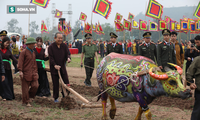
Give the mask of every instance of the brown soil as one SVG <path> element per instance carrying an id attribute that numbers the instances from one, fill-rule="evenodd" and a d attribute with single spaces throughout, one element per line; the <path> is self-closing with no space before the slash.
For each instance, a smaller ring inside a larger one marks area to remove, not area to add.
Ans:
<path id="1" fill-rule="evenodd" d="M 24 118 L 19 116 L 21 115 L 18 116 L 14 114 L 11 114 L 7 115 L 1 117 L 0 115 L 0 120 L 33 120 L 30 118 Z"/>
<path id="2" fill-rule="evenodd" d="M 191 98 L 183 100 L 180 98 L 176 98 L 161 96 L 163 97 L 159 97 L 154 100 L 151 104 L 152 105 L 156 105 L 170 107 L 176 107 L 182 109 L 182 110 L 187 109 L 192 110 L 193 108 L 195 99 L 193 98 Z"/>
<path id="3" fill-rule="evenodd" d="M 78 108 L 80 105 L 77 104 L 74 98 L 69 97 L 71 96 L 66 96 L 66 97 L 61 99 L 61 101 L 59 105 L 59 108 L 63 108 L 68 110 L 76 108 Z"/>

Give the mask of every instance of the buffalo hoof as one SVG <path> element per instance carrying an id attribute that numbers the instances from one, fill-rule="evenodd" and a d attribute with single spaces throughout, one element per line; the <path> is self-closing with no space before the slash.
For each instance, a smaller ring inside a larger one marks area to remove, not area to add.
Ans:
<path id="1" fill-rule="evenodd" d="M 111 119 L 114 119 L 116 113 L 116 109 L 111 109 L 110 111 L 110 115 L 109 113 Z"/>
<path id="2" fill-rule="evenodd" d="M 108 120 L 107 116 L 102 116 L 101 120 Z"/>

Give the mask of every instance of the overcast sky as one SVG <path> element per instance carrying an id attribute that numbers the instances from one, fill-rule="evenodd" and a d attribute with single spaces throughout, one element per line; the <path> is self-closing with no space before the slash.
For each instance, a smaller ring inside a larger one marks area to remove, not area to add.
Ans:
<path id="1" fill-rule="evenodd" d="M 51 25 L 52 27 L 52 13 L 51 15 L 52 7 L 52 3 L 55 3 L 56 9 L 60 10 L 61 11 L 68 11 L 68 4 L 72 4 L 72 9 L 73 13 L 72 18 L 72 26 L 74 26 L 75 21 L 79 19 L 80 13 L 83 12 L 88 16 L 87 21 L 90 22 L 91 20 L 91 13 L 93 8 L 92 4 L 93 0 L 50 0 L 48 7 L 45 9 L 41 7 L 37 6 L 37 14 L 31 14 L 30 17 L 30 21 L 36 21 L 40 28 L 41 21 L 44 20 L 49 17 L 50 19 Z M 113 3 L 111 7 L 112 7 L 111 13 L 107 20 L 103 17 L 97 14 L 93 13 L 93 20 L 92 18 L 93 23 L 95 23 L 99 21 L 101 23 L 105 23 L 107 22 L 112 24 L 110 25 L 114 25 L 114 20 L 116 13 L 117 12 L 123 15 L 123 17 L 127 19 L 129 11 L 135 15 L 139 14 L 141 12 L 145 13 L 146 11 L 147 5 L 149 0 L 108 0 Z M 19 22 L 18 26 L 22 27 L 22 30 L 24 34 L 28 34 L 28 15 L 26 14 L 17 14 L 15 15 L 11 14 L 7 14 L 7 10 L 6 9 L 7 5 L 29 5 L 29 0 L 0 0 L 0 16 L 1 14 L 0 23 L 0 30 L 8 28 L 7 27 L 7 22 L 11 20 L 12 18 L 16 18 Z M 199 2 L 199 0 L 156 0 L 166 8 L 172 7 L 189 6 L 197 6 Z M 68 15 L 64 13 L 63 17 L 67 19 L 68 19 Z M 58 18 L 55 18 L 56 23 L 55 21 L 56 27 L 58 23 Z M 96 0 L 94 0 L 94 4 L 95 4 Z M 179 14 L 175 12 L 174 12 L 174 14 Z"/>

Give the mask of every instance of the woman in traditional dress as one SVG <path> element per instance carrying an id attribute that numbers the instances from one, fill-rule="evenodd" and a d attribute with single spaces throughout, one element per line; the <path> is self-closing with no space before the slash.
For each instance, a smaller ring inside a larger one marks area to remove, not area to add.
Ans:
<path id="1" fill-rule="evenodd" d="M 6 38 L 3 38 L 1 46 L 1 50 L 0 53 L 2 57 L 5 71 L 5 80 L 2 82 L 0 82 L 2 89 L 1 96 L 4 101 L 9 100 L 15 99 L 13 87 L 13 80 L 11 68 L 11 62 L 10 58 L 11 59 L 16 63 L 18 63 L 17 59 L 15 58 L 9 49 L 9 47 L 10 39 L 8 37 L 4 37 Z"/>
<path id="2" fill-rule="evenodd" d="M 47 74 L 45 70 L 45 60 L 46 62 L 49 58 L 45 55 L 45 49 L 42 48 L 43 42 L 42 38 L 41 37 L 37 37 L 36 39 L 37 43 L 36 48 L 34 48 L 35 54 L 36 54 L 36 58 L 38 70 L 39 79 L 38 80 L 39 85 L 37 93 L 38 96 L 43 97 L 47 97 L 51 95 L 49 87 L 49 82 L 47 76 Z"/>

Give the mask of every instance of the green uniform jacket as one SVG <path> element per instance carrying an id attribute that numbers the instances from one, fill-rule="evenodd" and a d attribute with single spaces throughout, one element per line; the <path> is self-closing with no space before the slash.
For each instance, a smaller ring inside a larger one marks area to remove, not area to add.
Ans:
<path id="1" fill-rule="evenodd" d="M 107 45 L 107 55 L 111 53 L 112 52 L 123 54 L 123 52 L 122 45 L 120 43 L 116 43 L 115 47 L 112 46 L 112 43 L 111 43 Z"/>
<path id="2" fill-rule="evenodd" d="M 159 44 L 158 43 L 157 50 L 157 60 L 158 66 L 162 66 L 164 68 L 166 66 L 172 67 L 166 63 L 170 62 L 168 63 L 172 63 L 176 64 L 176 58 L 173 44 L 171 42 L 170 45 L 166 45 L 166 44 L 164 41 L 162 42 Z"/>
<path id="3" fill-rule="evenodd" d="M 193 78 L 195 78 L 195 83 L 197 87 L 197 89 L 200 93 L 200 65 L 199 60 L 200 62 L 200 56 L 196 57 L 195 57 L 187 71 L 186 76 L 186 80 L 192 83 L 194 83 Z"/>
<path id="4" fill-rule="evenodd" d="M 97 52 L 97 46 L 95 44 L 91 44 L 89 47 L 89 44 L 84 44 L 82 48 L 82 53 L 86 54 L 85 55 L 85 58 L 94 58 L 95 56 L 95 52 Z"/>
<path id="5" fill-rule="evenodd" d="M 148 47 L 147 47 L 146 43 L 144 43 L 140 45 L 138 51 L 138 55 L 139 55 L 149 58 L 155 62 L 157 57 L 156 46 L 154 43 L 150 43 Z"/>

